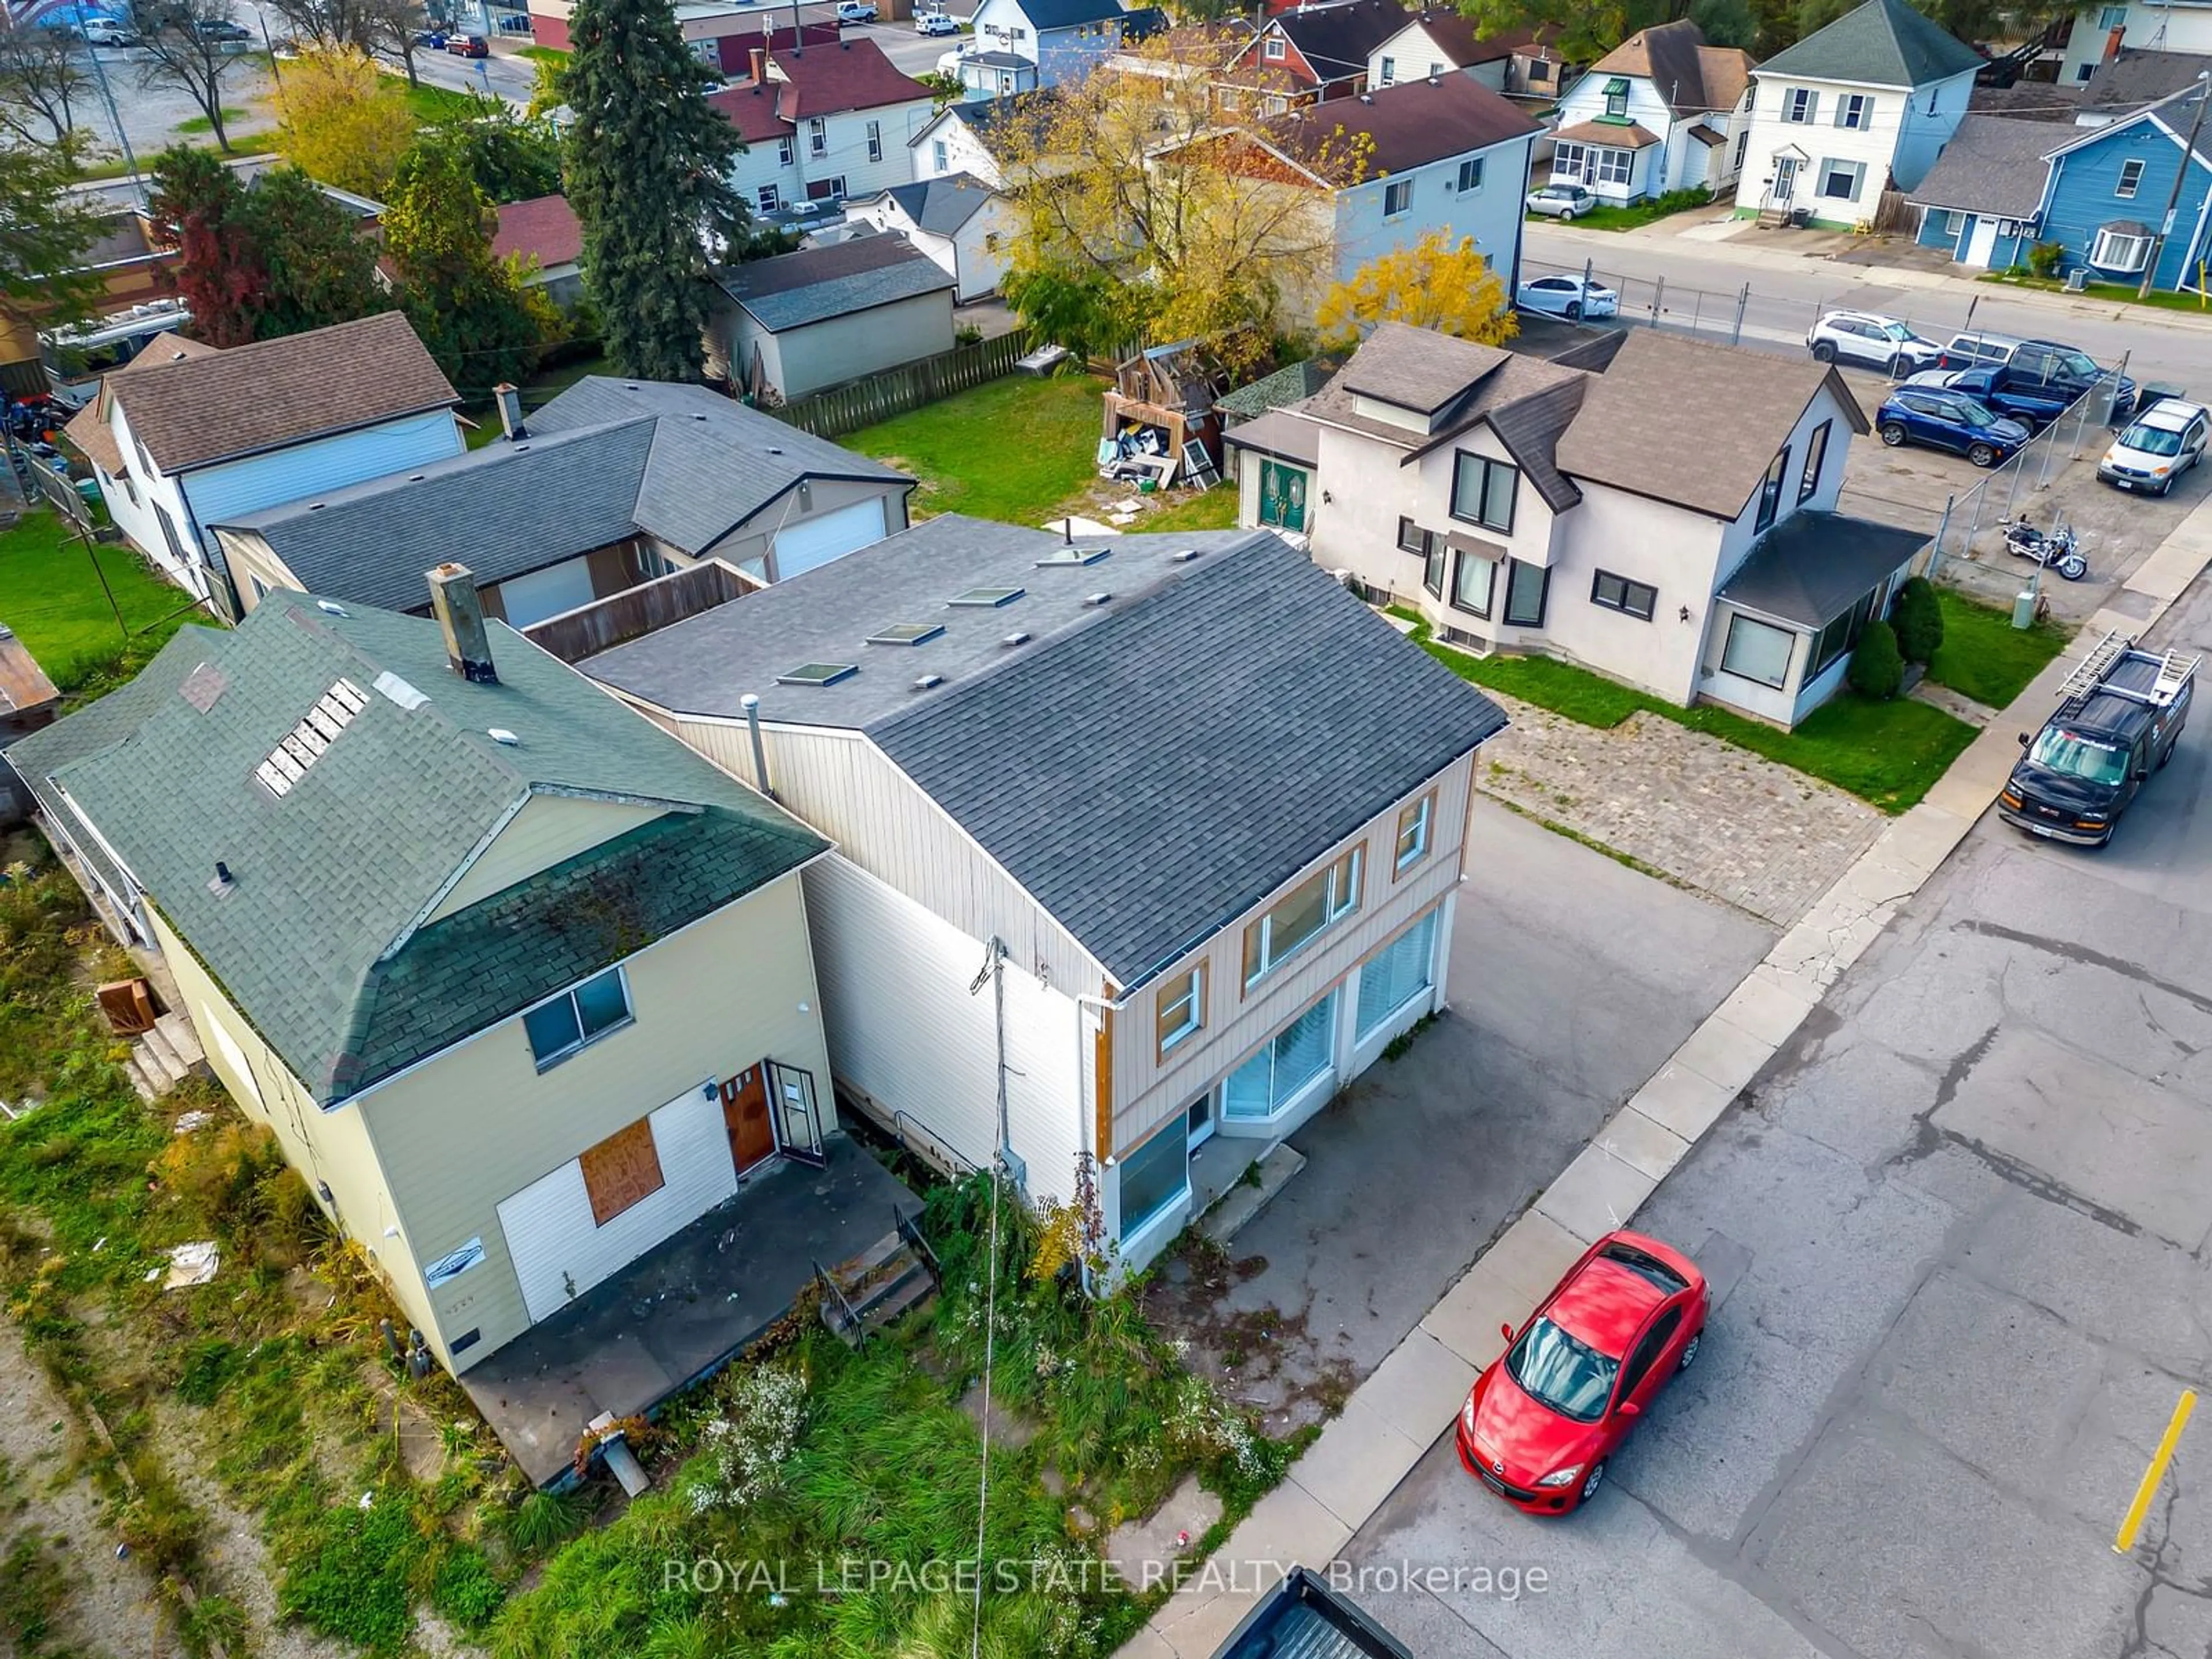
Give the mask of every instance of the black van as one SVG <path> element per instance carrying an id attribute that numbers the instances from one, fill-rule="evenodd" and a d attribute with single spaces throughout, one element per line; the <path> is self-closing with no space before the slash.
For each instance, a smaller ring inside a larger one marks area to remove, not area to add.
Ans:
<path id="1" fill-rule="evenodd" d="M 2002 819 L 2039 836 L 2087 846 L 2102 846 L 2152 771 L 2166 764 L 2187 720 L 2197 659 L 2135 649 L 2130 641 L 2112 634 L 2096 648 L 2067 682 L 2059 709 L 2038 734 L 2020 734 L 2025 752 L 1998 799 Z"/>

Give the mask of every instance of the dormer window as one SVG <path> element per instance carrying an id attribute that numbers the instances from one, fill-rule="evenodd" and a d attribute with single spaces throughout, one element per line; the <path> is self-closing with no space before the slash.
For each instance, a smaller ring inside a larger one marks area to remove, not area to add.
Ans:
<path id="1" fill-rule="evenodd" d="M 1606 114 L 1608 118 L 1620 120 L 1626 118 L 1629 92 L 1629 82 L 1626 77 L 1615 76 L 1607 81 L 1603 89 L 1606 103 Z"/>

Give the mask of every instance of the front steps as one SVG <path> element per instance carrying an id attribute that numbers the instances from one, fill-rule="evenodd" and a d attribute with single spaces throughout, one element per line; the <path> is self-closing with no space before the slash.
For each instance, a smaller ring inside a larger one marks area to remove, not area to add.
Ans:
<path id="1" fill-rule="evenodd" d="M 186 1015 L 173 1011 L 159 1016 L 154 1026 L 137 1039 L 124 1066 L 136 1092 L 150 1105 L 190 1076 L 207 1074 L 205 1055 Z"/>

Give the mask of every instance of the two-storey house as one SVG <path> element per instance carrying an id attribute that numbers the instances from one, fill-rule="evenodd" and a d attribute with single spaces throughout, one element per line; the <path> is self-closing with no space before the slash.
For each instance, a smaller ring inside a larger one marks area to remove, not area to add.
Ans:
<path id="1" fill-rule="evenodd" d="M 2058 82 L 2065 87 L 2091 83 L 2100 68 L 2118 57 L 2141 52 L 2197 58 L 2199 66 L 2212 55 L 2212 9 L 2190 0 L 2121 0 L 2112 4 L 2101 1 L 2075 12 L 2058 70 Z M 2153 88 L 2145 96 L 2158 96 L 2179 88 L 2177 85 Z"/>
<path id="2" fill-rule="evenodd" d="M 1262 116 L 1278 114 L 1298 105 L 1352 98 L 1368 88 L 1370 63 L 1382 44 L 1403 30 L 1411 15 L 1394 0 L 1328 0 L 1326 3 L 1280 11 L 1267 19 L 1257 33 L 1230 58 L 1217 85 L 1217 97 L 1224 110 Z M 1425 61 L 1415 71 L 1409 66 L 1407 78 L 1425 78 L 1430 71 Z"/>
<path id="3" fill-rule="evenodd" d="M 963 54 L 961 78 L 970 96 L 981 97 L 1018 94 L 1079 79 L 1122 46 L 1126 10 L 1116 0 L 981 0 L 974 11 L 972 44 Z M 978 73 L 970 76 L 967 64 L 979 58 Z"/>
<path id="4" fill-rule="evenodd" d="M 2209 83 L 2192 81 L 2183 91 L 2100 128 L 2073 130 L 2076 137 L 2049 150 L 2043 198 L 2033 225 L 2035 240 L 2061 245 L 2063 269 L 2082 268 L 2100 281 L 2140 281 L 2148 271 L 2154 287 L 2170 289 L 2203 286 L 2202 263 L 2212 255 L 2212 120 L 2205 119 Z"/>
<path id="5" fill-rule="evenodd" d="M 1291 471 L 1313 558 L 1324 568 L 1347 570 L 1374 595 L 1419 609 L 1443 640 L 1478 653 L 1518 652 L 1562 657 L 1683 705 L 1711 701 L 1787 726 L 1839 689 L 1852 645 L 1926 544 L 1926 537 L 1835 511 L 1850 438 L 1869 430 L 1856 399 L 1831 368 L 1642 331 L 1623 336 L 1607 368 L 1597 374 L 1398 325 L 1384 324 L 1322 392 L 1228 434 L 1272 465 L 1279 515 Z M 1264 468 L 1245 465 L 1246 521 L 1266 517 Z"/>
<path id="6" fill-rule="evenodd" d="M 732 1200 L 738 1212 L 706 1224 L 720 1237 L 785 1157 L 817 1165 L 842 1157 L 798 872 L 829 850 L 822 838 L 497 623 L 485 623 L 465 568 L 429 572 L 435 621 L 289 593 L 267 595 L 234 630 L 182 629 L 131 684 L 10 749 L 56 844 L 123 928 L 162 954 L 210 1066 L 246 1116 L 266 1127 L 333 1224 L 374 1262 L 429 1358 L 465 1378 L 541 1326 L 583 1344 L 599 1287 Z M 672 1359 L 630 1308 L 635 1291 L 619 1298 L 625 1348 L 534 1425 L 526 1468 L 538 1480 L 563 1470 L 592 1411 L 642 1412 L 720 1355 Z M 723 1259 L 732 1277 L 786 1274 L 785 1297 L 811 1275 L 804 1260 L 771 1260 L 774 1240 L 751 1233 Z"/>
<path id="7" fill-rule="evenodd" d="M 1407 81 L 1457 73 L 1468 74 L 1497 92 L 1507 91 L 1516 38 L 1506 35 L 1483 38 L 1474 20 L 1453 9 L 1425 9 L 1409 15 L 1401 27 L 1376 45 L 1370 52 L 1365 69 L 1365 85 L 1378 88 Z"/>
<path id="8" fill-rule="evenodd" d="M 236 597 L 209 526 L 218 520 L 461 453 L 464 441 L 453 411 L 459 398 L 400 312 L 220 351 L 167 335 L 103 382 L 99 395 L 70 422 L 65 434 L 87 458 L 114 523 L 170 580 L 229 615 L 238 615 Z"/>
<path id="9" fill-rule="evenodd" d="M 755 55 L 752 80 L 709 94 L 708 103 L 734 124 L 747 147 L 732 166 L 732 181 L 752 210 L 765 215 L 804 201 L 836 201 L 873 193 L 910 179 L 909 143 L 931 117 L 934 102 L 928 89 L 896 68 L 872 40 L 850 39 Z"/>
<path id="10" fill-rule="evenodd" d="M 1088 542 L 946 514 L 844 561 L 592 659 L 586 669 L 733 774 L 762 784 L 837 843 L 805 879 L 835 1072 L 850 1104 L 950 1168 L 1005 1161 L 1032 1200 L 1071 1199 L 1093 1170 L 1106 1233 L 1126 1263 L 1142 1264 L 1178 1232 L 1194 1210 L 1191 1149 L 1216 1134 L 1264 1143 L 1290 1133 L 1442 999 L 1476 747 L 1504 724 L 1499 711 L 1273 534 L 1134 535 Z"/>
<path id="11" fill-rule="evenodd" d="M 1730 139 L 1742 117 L 1754 60 L 1740 49 L 1708 45 L 1696 23 L 1686 19 L 1641 30 L 1595 63 L 1560 101 L 1552 180 L 1581 183 L 1605 201 L 1624 204 L 1690 189 L 1733 189 L 1741 146 Z"/>
<path id="12" fill-rule="evenodd" d="M 1981 57 L 1904 0 L 1866 0 L 1864 3 L 1759 65 L 1754 73 L 1735 203 L 1739 216 L 1763 215 L 1847 228 L 1872 219 L 1883 191 L 1917 186 L 1963 118 Z"/>

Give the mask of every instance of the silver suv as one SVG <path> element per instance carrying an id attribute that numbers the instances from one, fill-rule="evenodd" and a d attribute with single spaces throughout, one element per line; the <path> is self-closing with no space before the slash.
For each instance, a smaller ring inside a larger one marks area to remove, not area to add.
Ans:
<path id="1" fill-rule="evenodd" d="M 1854 311 L 1838 311 L 1826 313 L 1814 323 L 1805 338 L 1808 350 L 1822 362 L 1842 362 L 1883 371 L 1899 378 L 1932 366 L 1942 355 L 1941 346 L 1916 334 L 1901 320 L 1883 314 Z"/>

